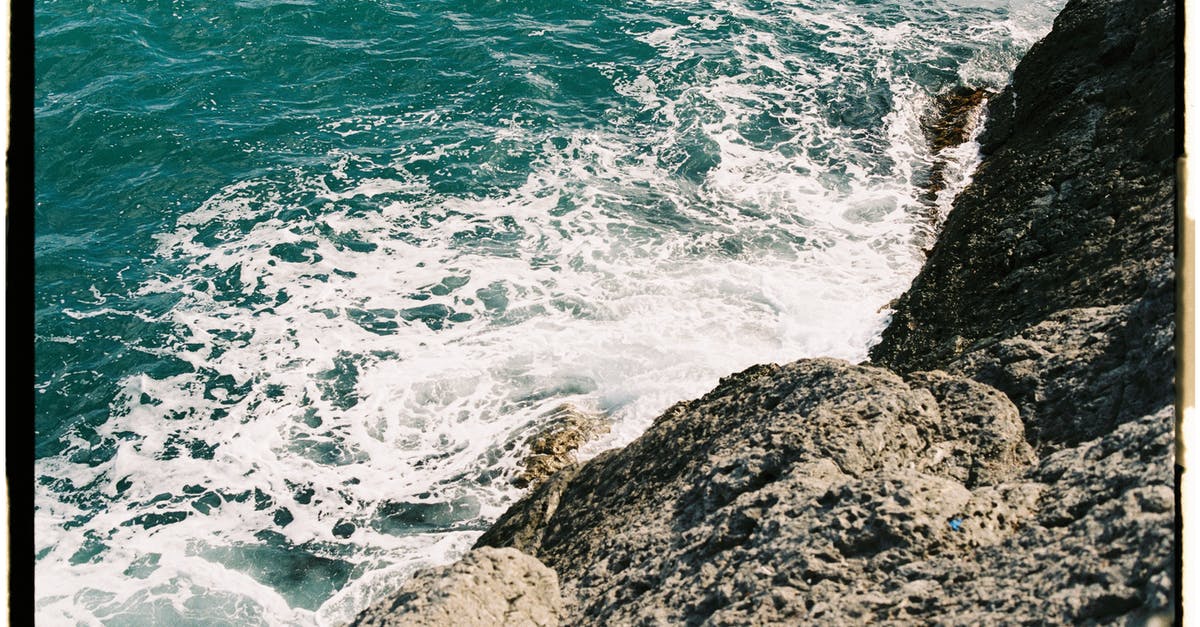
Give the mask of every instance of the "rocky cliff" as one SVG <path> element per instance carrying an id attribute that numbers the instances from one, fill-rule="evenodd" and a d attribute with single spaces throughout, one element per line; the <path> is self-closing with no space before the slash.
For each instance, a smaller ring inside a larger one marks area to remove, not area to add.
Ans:
<path id="1" fill-rule="evenodd" d="M 478 542 L 479 547 L 514 547 L 554 570 L 547 574 L 527 557 L 480 548 L 443 573 L 422 575 L 391 600 L 360 617 L 362 624 L 432 624 L 429 618 L 463 595 L 489 599 L 489 614 L 515 624 L 697 624 L 724 625 L 864 622 L 972 624 L 1147 621 L 1173 615 L 1175 512 L 1173 456 L 1174 3 L 1155 0 L 1070 0 L 1047 37 L 1027 54 L 1009 87 L 993 99 L 983 143 L 986 157 L 971 185 L 960 195 L 928 262 L 903 298 L 869 365 L 820 358 L 752 368 L 727 378 L 707 396 L 673 406 L 631 445 L 559 471 L 515 505 Z"/>
<path id="2" fill-rule="evenodd" d="M 989 106 L 990 119 L 981 141 L 986 156 L 970 187 L 960 195 L 925 266 L 898 303 L 892 323 L 871 353 L 873 362 L 902 372 L 939 367 L 991 384 L 1007 394 L 1021 409 L 1030 439 L 1041 449 L 1052 450 L 1106 434 L 1118 425 L 1172 404 L 1174 281 L 1174 3 L 1128 0 L 1070 2 L 1058 17 L 1051 33 L 1026 54 L 1009 85 Z"/>

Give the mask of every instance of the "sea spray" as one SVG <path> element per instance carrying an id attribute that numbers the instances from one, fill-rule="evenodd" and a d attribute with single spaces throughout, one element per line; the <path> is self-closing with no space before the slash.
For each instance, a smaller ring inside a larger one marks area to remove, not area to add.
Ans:
<path id="1" fill-rule="evenodd" d="M 630 441 L 669 404 L 704 393 L 722 376 L 756 363 L 825 355 L 859 361 L 887 318 L 884 306 L 907 286 L 935 232 L 920 187 L 934 160 L 919 127 L 936 93 L 960 83 L 999 88 L 1022 52 L 1047 28 L 1059 3 L 958 5 L 716 2 L 544 7 L 529 3 L 390 5 L 241 3 L 221 8 L 106 7 L 44 2 L 38 11 L 38 224 L 36 544 L 39 621 L 119 624 L 336 624 L 379 597 L 419 566 L 452 560 L 516 498 L 521 443 L 545 413 L 566 402 L 613 419 L 612 432 L 581 450 L 583 456 Z M 965 143 L 949 168 L 940 208 L 969 177 L 974 147 Z M 127 53 L 120 68 L 71 56 L 78 46 Z M 89 216 L 91 230 L 62 216 Z"/>

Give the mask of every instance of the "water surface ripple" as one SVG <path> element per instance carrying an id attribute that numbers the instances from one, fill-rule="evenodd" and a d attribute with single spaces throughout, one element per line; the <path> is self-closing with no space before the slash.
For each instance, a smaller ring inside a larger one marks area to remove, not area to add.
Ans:
<path id="1" fill-rule="evenodd" d="M 860 360 L 885 321 L 885 306 L 914 277 L 952 193 L 932 204 L 919 200 L 933 161 L 917 124 L 937 93 L 955 85 L 1000 87 L 1025 49 L 1047 30 L 1060 1 L 906 0 L 892 3 L 740 0 L 555 3 L 530 0 L 245 0 L 228 2 L 38 0 L 35 13 L 36 581 L 38 622 L 48 624 L 338 624 L 378 598 L 419 567 L 452 560 L 521 493 L 512 486 L 522 441 L 545 413 L 566 402 L 611 416 L 615 430 L 582 454 L 627 443 L 670 403 L 704 393 L 722 376 L 757 363 L 824 355 Z M 969 143 L 950 155 L 950 192 L 967 183 L 976 148 Z"/>

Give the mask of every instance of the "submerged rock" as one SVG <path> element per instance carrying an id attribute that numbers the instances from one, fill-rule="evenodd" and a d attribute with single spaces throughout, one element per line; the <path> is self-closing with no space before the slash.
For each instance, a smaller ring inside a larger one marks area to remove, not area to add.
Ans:
<path id="1" fill-rule="evenodd" d="M 538 484 L 563 468 L 575 462 L 575 450 L 590 440 L 611 430 L 611 421 L 602 415 L 584 412 L 570 403 L 565 403 L 544 416 L 539 431 L 524 441 L 530 453 L 518 463 L 525 469 L 512 482 L 520 488 Z"/>
<path id="2" fill-rule="evenodd" d="M 1078 443 L 1172 403 L 1174 286 L 1175 144 L 1174 3 L 1160 0 L 1071 0 L 1063 10 L 1050 34 L 1031 49 L 1016 69 L 1012 84 L 989 102 L 989 123 L 980 138 L 985 156 L 970 185 L 960 195 L 922 271 L 896 305 L 893 320 L 871 352 L 873 362 L 902 371 L 945 367 L 992 383 L 1016 400 L 1037 444 L 1050 449 Z"/>
<path id="3" fill-rule="evenodd" d="M 1069 0 L 1050 34 L 1018 65 L 1012 85 L 993 100 L 982 166 L 959 198 L 925 267 L 904 296 L 869 365 L 822 359 L 756 366 L 726 378 L 705 397 L 673 405 L 634 443 L 564 467 L 511 508 L 478 540 L 477 547 L 517 547 L 556 571 L 563 596 L 559 617 L 566 623 L 728 625 L 873 622 L 938 624 L 1149 623 L 1174 615 L 1175 496 L 1173 446 L 1174 3 L 1157 0 Z M 475 568 L 476 551 L 444 576 Z M 511 569 L 491 569 L 509 578 L 515 586 L 527 576 Z"/>
<path id="4" fill-rule="evenodd" d="M 982 108 L 987 99 L 996 94 L 984 88 L 974 88 L 961 85 L 938 95 L 935 99 L 933 111 L 921 121 L 921 126 L 932 151 L 936 152 L 964 143 L 976 129 L 980 120 Z"/>

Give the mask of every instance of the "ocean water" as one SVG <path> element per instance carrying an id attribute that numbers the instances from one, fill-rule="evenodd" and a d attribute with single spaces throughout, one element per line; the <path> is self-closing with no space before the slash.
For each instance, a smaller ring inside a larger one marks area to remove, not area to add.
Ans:
<path id="1" fill-rule="evenodd" d="M 1062 0 L 757 1 L 276 0 L 37 0 L 35 6 L 35 528 L 37 621 L 45 625 L 332 625 L 347 621 L 420 567 L 452 561 L 522 492 L 511 484 L 524 440 L 562 402 L 608 415 L 614 431 L 580 451 L 584 457 L 631 440 L 671 403 L 705 393 L 720 377 L 754 364 L 825 355 L 860 361 L 886 321 L 887 305 L 916 274 L 954 193 L 968 182 L 978 148 L 971 142 L 947 153 L 949 188 L 933 202 L 921 199 L 934 160 L 918 126 L 937 93 L 958 85 L 999 88 L 1027 48 L 1048 30 Z"/>

